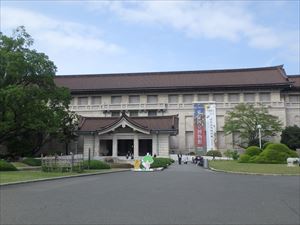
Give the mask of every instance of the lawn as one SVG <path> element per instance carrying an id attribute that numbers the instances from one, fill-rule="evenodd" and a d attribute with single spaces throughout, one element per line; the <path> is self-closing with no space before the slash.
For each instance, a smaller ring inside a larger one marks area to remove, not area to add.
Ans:
<path id="1" fill-rule="evenodd" d="M 21 181 L 35 180 L 45 178 L 49 178 L 67 176 L 75 175 L 92 173 L 99 172 L 105 172 L 109 171 L 118 170 L 119 169 L 104 169 L 100 170 L 86 170 L 82 173 L 76 173 L 78 172 L 71 173 L 67 172 L 63 173 L 59 172 L 52 172 L 32 171 L 10 171 L 0 172 L 0 184 Z"/>
<path id="2" fill-rule="evenodd" d="M 289 167 L 288 168 L 286 164 L 264 164 L 244 163 L 239 163 L 236 161 L 229 161 L 211 160 L 213 161 L 209 161 L 209 166 L 215 169 L 233 172 L 244 172 L 251 173 L 272 174 L 289 174 L 300 175 L 300 167 L 298 166 L 293 167 Z"/>

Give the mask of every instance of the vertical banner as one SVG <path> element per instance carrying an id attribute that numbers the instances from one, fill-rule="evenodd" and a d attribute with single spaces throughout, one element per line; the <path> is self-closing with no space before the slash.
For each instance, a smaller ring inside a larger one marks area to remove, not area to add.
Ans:
<path id="1" fill-rule="evenodd" d="M 195 147 L 198 148 L 205 148 L 206 146 L 206 141 L 205 122 L 205 109 L 204 105 L 199 103 L 195 103 L 194 106 L 194 139 Z"/>
<path id="2" fill-rule="evenodd" d="M 205 118 L 206 126 L 206 135 L 207 151 L 214 150 L 216 149 L 216 108 L 215 104 L 209 104 L 205 105 L 205 114 L 206 120 Z"/>

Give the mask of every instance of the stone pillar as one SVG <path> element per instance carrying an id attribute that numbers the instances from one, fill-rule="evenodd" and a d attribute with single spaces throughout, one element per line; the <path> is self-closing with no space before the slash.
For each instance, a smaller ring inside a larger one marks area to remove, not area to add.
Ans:
<path id="1" fill-rule="evenodd" d="M 138 135 L 136 134 L 134 134 L 134 158 L 137 158 L 139 155 L 139 142 Z"/>
<path id="2" fill-rule="evenodd" d="M 95 156 L 100 156 L 100 140 L 98 135 L 96 135 L 95 140 Z"/>
<path id="3" fill-rule="evenodd" d="M 152 137 L 152 152 L 154 157 L 154 154 L 158 155 L 157 142 L 158 141 L 157 134 L 153 134 Z"/>
<path id="4" fill-rule="evenodd" d="M 118 155 L 118 148 L 117 150 L 118 142 L 117 138 L 114 134 L 113 139 L 112 154 L 113 157 L 117 157 Z"/>

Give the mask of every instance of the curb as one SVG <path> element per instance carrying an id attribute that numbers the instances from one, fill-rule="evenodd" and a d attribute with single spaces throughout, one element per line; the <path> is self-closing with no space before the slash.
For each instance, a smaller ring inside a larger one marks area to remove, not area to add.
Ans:
<path id="1" fill-rule="evenodd" d="M 90 176 L 104 174 L 115 173 L 122 172 L 126 172 L 131 170 L 129 169 L 124 169 L 120 170 L 113 171 L 97 172 L 85 174 L 82 174 L 66 176 L 57 177 L 47 178 L 43 178 L 34 180 L 22 181 L 13 182 L 0 184 L 0 188 L 4 186 L 14 185 L 21 184 L 31 183 L 38 182 L 54 180 L 64 179 L 78 177 Z"/>
<path id="2" fill-rule="evenodd" d="M 299 174 L 275 174 L 259 173 L 244 172 L 240 172 L 228 171 L 224 170 L 216 169 L 212 167 L 209 167 L 209 169 L 216 172 L 220 172 L 234 174 L 252 175 L 268 176 L 300 176 Z"/>

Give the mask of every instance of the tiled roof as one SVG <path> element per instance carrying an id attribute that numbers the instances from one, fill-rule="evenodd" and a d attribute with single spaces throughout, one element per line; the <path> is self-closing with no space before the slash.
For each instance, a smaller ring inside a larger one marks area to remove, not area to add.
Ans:
<path id="1" fill-rule="evenodd" d="M 248 87 L 283 86 L 289 86 L 289 81 L 282 66 L 276 66 L 272 67 L 255 68 L 239 69 L 217 70 L 189 71 L 163 72 L 133 73 L 109 74 L 81 75 L 75 75 L 55 76 L 55 83 L 59 86 L 67 87 L 73 92 L 89 92 L 94 91 L 103 92 L 124 91 L 171 90 L 201 88 L 228 87 Z"/>
<path id="2" fill-rule="evenodd" d="M 292 76 L 288 76 L 289 80 L 293 82 L 294 82 L 293 85 L 296 89 L 300 89 L 300 75 L 294 75 Z"/>
<path id="3" fill-rule="evenodd" d="M 166 131 L 177 132 L 178 130 L 178 118 L 177 114 L 172 116 L 166 116 L 144 117 L 131 117 L 125 116 L 128 121 L 133 124 L 151 132 L 160 131 Z M 82 117 L 79 127 L 79 131 L 83 132 L 87 132 L 100 131 L 105 129 L 117 123 L 124 115 L 120 116 L 122 117 Z"/>

